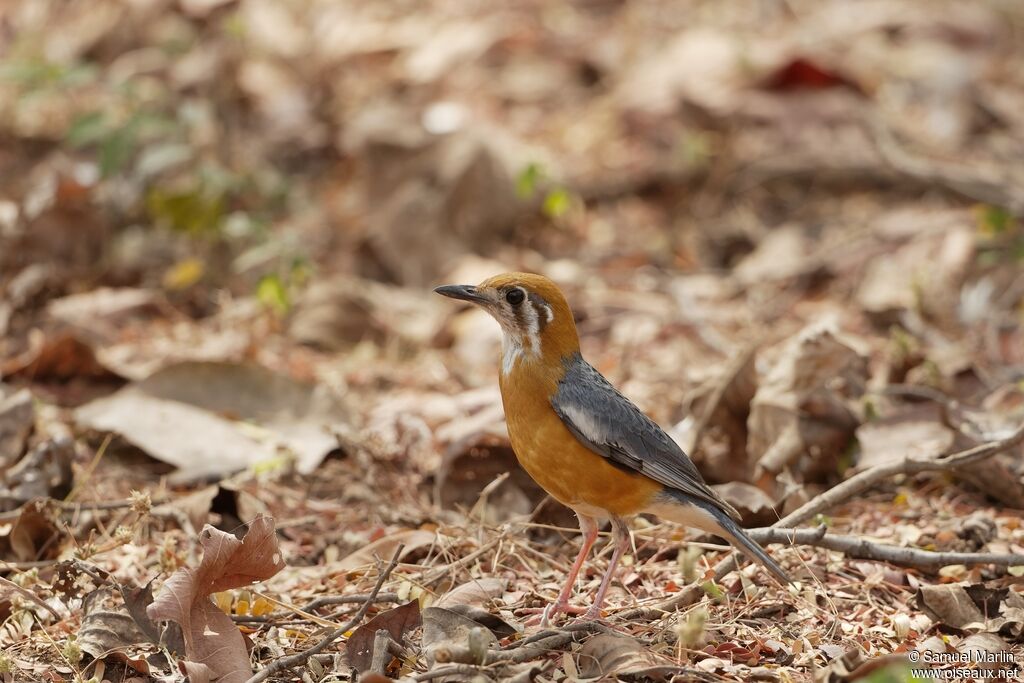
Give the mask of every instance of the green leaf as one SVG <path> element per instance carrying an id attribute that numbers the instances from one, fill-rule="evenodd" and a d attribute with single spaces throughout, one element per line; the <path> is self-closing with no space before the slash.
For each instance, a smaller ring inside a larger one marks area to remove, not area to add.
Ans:
<path id="1" fill-rule="evenodd" d="M 126 127 L 115 130 L 101 142 L 99 152 L 99 164 L 101 172 L 104 177 L 110 177 L 122 169 L 131 157 L 135 149 L 135 137 L 131 128 Z"/>
<path id="2" fill-rule="evenodd" d="M 536 193 L 538 185 L 546 176 L 542 166 L 535 162 L 531 162 L 520 172 L 516 180 L 516 192 L 518 197 L 522 199 L 526 199 L 530 198 Z"/>
<path id="3" fill-rule="evenodd" d="M 559 218 L 565 214 L 570 208 L 572 203 L 572 197 L 566 189 L 562 188 L 556 188 L 546 195 L 542 208 L 543 213 L 550 218 Z"/>
<path id="4" fill-rule="evenodd" d="M 984 233 L 991 235 L 997 235 L 1005 233 L 1013 227 L 1014 221 L 1012 214 L 1002 207 L 986 205 L 980 209 L 979 226 Z"/>
<path id="5" fill-rule="evenodd" d="M 175 192 L 168 192 L 158 188 L 151 191 L 147 197 L 147 209 L 154 220 L 166 223 L 174 230 L 193 234 L 216 233 L 221 225 L 225 209 L 223 196 L 211 194 L 200 189 Z"/>
<path id="6" fill-rule="evenodd" d="M 109 133 L 107 118 L 103 112 L 96 111 L 79 116 L 71 123 L 65 135 L 66 142 L 74 148 L 78 148 L 97 143 Z"/>
<path id="7" fill-rule="evenodd" d="M 263 277 L 259 282 L 257 288 L 257 298 L 263 305 L 272 310 L 279 315 L 286 314 L 290 306 L 288 293 L 286 288 L 280 277 L 275 274 L 271 274 Z"/>

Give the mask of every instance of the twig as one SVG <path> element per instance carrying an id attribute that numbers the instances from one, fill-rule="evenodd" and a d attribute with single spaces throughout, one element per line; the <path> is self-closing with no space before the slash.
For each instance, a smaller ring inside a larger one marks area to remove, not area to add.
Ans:
<path id="1" fill-rule="evenodd" d="M 483 667 L 467 664 L 448 664 L 414 676 L 412 680 L 418 682 L 429 681 L 438 678 L 453 676 L 457 676 L 461 680 L 469 680 L 479 674 Z"/>
<path id="2" fill-rule="evenodd" d="M 1014 447 L 1024 441 L 1024 423 L 1011 434 L 1005 438 L 984 443 L 959 452 L 926 460 L 905 459 L 871 468 L 820 494 L 774 524 L 770 528 L 791 528 L 826 510 L 851 499 L 890 477 L 932 471 L 943 471 L 979 462 Z M 701 586 L 692 586 L 653 607 L 628 610 L 617 615 L 623 619 L 654 619 L 667 612 L 693 604 L 704 594 Z M 716 564 L 714 570 L 714 580 L 719 581 L 735 568 L 735 556 L 731 555 Z"/>
<path id="3" fill-rule="evenodd" d="M 854 536 L 827 533 L 823 525 L 813 529 L 769 528 L 747 530 L 749 535 L 760 543 L 779 543 L 821 547 L 840 552 L 849 557 L 887 562 L 902 566 L 931 569 L 949 565 L 974 565 L 989 564 L 999 567 L 1024 566 L 1024 555 L 1013 554 L 945 552 L 937 552 L 878 543 Z"/>
<path id="4" fill-rule="evenodd" d="M 378 577 L 377 581 L 369 596 L 349 622 L 329 633 L 314 645 L 306 650 L 275 660 L 271 664 L 248 679 L 245 683 L 259 683 L 266 680 L 274 674 L 294 667 L 303 665 L 309 658 L 325 649 L 362 621 L 383 585 L 397 565 L 405 545 L 400 544 L 396 549 L 391 561 Z"/>
<path id="5" fill-rule="evenodd" d="M 1005 438 L 981 444 L 959 452 L 930 459 L 918 459 L 906 458 L 902 460 L 880 465 L 864 471 L 817 496 L 773 525 L 776 528 L 792 527 L 802 523 L 820 513 L 855 497 L 868 490 L 880 482 L 897 475 L 908 475 L 932 471 L 944 471 L 976 463 L 1010 449 L 1024 441 L 1024 423 L 1010 435 Z"/>
<path id="6" fill-rule="evenodd" d="M 61 615 L 54 610 L 51 606 L 34 593 L 23 587 L 4 577 L 0 577 L 0 585 L 4 586 L 19 593 L 21 595 L 47 611 L 58 621 L 62 619 Z"/>
<path id="7" fill-rule="evenodd" d="M 374 597 L 367 593 L 342 596 L 326 596 L 317 598 L 298 608 L 291 607 L 287 610 L 275 612 L 270 614 L 257 616 L 251 615 L 233 615 L 233 621 L 241 623 L 260 623 L 279 622 L 279 620 L 288 618 L 292 614 L 299 614 L 310 613 L 314 610 L 323 606 L 345 604 L 361 604 L 369 600 L 374 603 L 398 602 L 399 598 L 396 593 L 381 593 Z"/>
<path id="8" fill-rule="evenodd" d="M 132 499 L 126 499 L 110 501 L 81 501 L 83 502 L 50 499 L 50 503 L 58 510 L 63 513 L 78 513 L 84 510 L 95 511 L 103 511 L 124 509 L 133 507 L 137 502 Z M 12 510 L 0 513 L 0 523 L 9 522 L 19 518 L 27 502 Z M 171 498 L 157 498 L 150 503 L 154 507 L 169 502 Z"/>

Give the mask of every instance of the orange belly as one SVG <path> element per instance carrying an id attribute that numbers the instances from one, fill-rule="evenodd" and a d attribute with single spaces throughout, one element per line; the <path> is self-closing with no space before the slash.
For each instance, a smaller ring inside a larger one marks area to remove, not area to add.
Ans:
<path id="1" fill-rule="evenodd" d="M 641 474 L 623 470 L 583 445 L 568 429 L 554 411 L 549 401 L 553 385 L 550 379 L 526 377 L 522 374 L 502 378 L 502 394 L 511 444 L 521 465 L 536 482 L 558 501 L 584 514 L 602 517 L 602 512 L 615 516 L 629 516 L 648 506 L 662 489 L 662 485 Z"/>

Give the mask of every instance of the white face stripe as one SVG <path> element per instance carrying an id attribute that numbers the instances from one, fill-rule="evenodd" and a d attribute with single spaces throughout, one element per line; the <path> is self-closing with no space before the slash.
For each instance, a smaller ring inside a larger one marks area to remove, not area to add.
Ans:
<path id="1" fill-rule="evenodd" d="M 517 362 L 526 355 L 539 358 L 541 352 L 540 325 L 537 308 L 528 297 L 519 306 L 522 312 L 522 320 L 526 328 L 521 332 L 515 329 L 511 330 L 504 326 L 502 371 L 503 375 L 508 375 L 512 370 Z M 545 304 L 546 315 L 548 322 L 554 317 L 550 307 Z"/>

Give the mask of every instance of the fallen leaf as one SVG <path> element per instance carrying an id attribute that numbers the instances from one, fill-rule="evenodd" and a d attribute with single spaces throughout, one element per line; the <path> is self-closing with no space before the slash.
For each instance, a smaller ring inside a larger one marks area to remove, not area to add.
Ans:
<path id="1" fill-rule="evenodd" d="M 918 587 L 915 599 L 920 609 L 935 621 L 953 628 L 974 633 L 982 632 L 993 633 L 1006 629 L 1015 635 L 1019 635 L 1024 624 L 1024 597 L 1006 588 L 990 588 L 982 584 L 942 584 Z"/>
<path id="2" fill-rule="evenodd" d="M 866 423 L 857 428 L 856 436 L 862 450 L 857 459 L 856 468 L 861 470 L 903 459 L 932 459 L 948 451 L 953 445 L 955 437 L 954 432 L 939 421 L 938 411 L 930 407 L 901 411 Z"/>
<path id="3" fill-rule="evenodd" d="M 186 362 L 164 368 L 106 398 L 98 399 L 76 410 L 75 417 L 82 427 L 118 433 L 151 456 L 178 467 L 177 480 L 229 475 L 261 461 L 277 459 L 279 447 L 295 454 L 297 470 L 306 474 L 314 470 L 328 453 L 338 448 L 337 438 L 330 430 L 331 426 L 343 422 L 347 416 L 339 401 L 322 387 L 308 386 L 255 365 L 209 362 Z"/>
<path id="4" fill-rule="evenodd" d="M 35 412 L 32 394 L 28 389 L 8 392 L 3 385 L 0 385 L 0 473 L 16 463 L 24 451 L 25 443 L 33 427 L 35 416 Z"/>
<path id="5" fill-rule="evenodd" d="M 56 558 L 62 549 L 60 541 L 61 533 L 55 522 L 56 516 L 52 501 L 48 499 L 36 499 L 26 503 L 7 534 L 5 539 L 0 536 L 0 542 L 5 540 L 10 552 L 16 560 L 29 562 Z"/>
<path id="6" fill-rule="evenodd" d="M 143 634 L 151 642 L 166 648 L 171 652 L 184 657 L 186 653 L 184 639 L 181 627 L 178 623 L 171 622 L 158 626 L 150 617 L 147 612 L 154 599 L 152 592 L 152 580 L 144 586 L 138 587 L 123 584 L 119 586 L 125 608 Z"/>
<path id="7" fill-rule="evenodd" d="M 178 570 L 166 581 L 155 601 L 147 609 L 147 616 L 156 621 L 172 621 L 181 625 L 188 661 L 210 668 L 211 677 L 220 683 L 244 683 L 252 674 L 247 649 L 241 633 L 229 617 L 217 607 L 210 597 L 213 593 L 246 586 L 270 578 L 282 569 L 285 565 L 277 540 L 272 519 L 261 516 L 251 522 L 243 540 L 207 525 L 199 535 L 204 555 L 197 568 L 186 567 Z"/>
<path id="8" fill-rule="evenodd" d="M 739 481 L 729 482 L 730 483 L 712 485 L 712 488 L 739 512 L 744 526 L 752 527 L 769 525 L 777 521 L 781 517 L 775 508 L 774 501 L 763 491 L 754 485 Z"/>
<path id="9" fill-rule="evenodd" d="M 97 659 L 102 658 L 113 651 L 142 642 L 146 637 L 126 609 L 119 595 L 109 588 L 102 587 L 85 596 L 83 603 L 83 613 L 81 626 L 78 632 L 78 641 L 83 651 Z"/>
<path id="10" fill-rule="evenodd" d="M 422 648 L 430 662 L 461 661 L 465 658 L 467 646 L 471 638 L 471 633 L 483 639 L 483 644 L 487 649 L 496 646 L 498 640 L 489 629 L 472 619 L 442 607 L 429 607 L 422 610 L 423 629 Z"/>
<path id="11" fill-rule="evenodd" d="M 32 499 L 39 498 L 49 498 L 62 499 L 70 492 L 72 483 L 72 464 L 75 454 L 75 444 L 70 438 L 61 436 L 39 443 L 16 464 L 5 472 L 0 472 L 0 509 L 13 509 Z"/>
<path id="12" fill-rule="evenodd" d="M 611 678 L 634 677 L 658 681 L 667 680 L 669 676 L 664 670 L 671 662 L 652 653 L 634 638 L 611 634 L 599 634 L 590 639 L 581 647 L 577 658 L 580 676 L 586 679 L 607 677 Z"/>
<path id="13" fill-rule="evenodd" d="M 74 334 L 66 331 L 50 335 L 34 330 L 30 337 L 30 346 L 24 353 L 0 363 L 0 376 L 22 378 L 32 382 L 67 381 L 74 379 L 107 380 L 121 379 L 118 375 L 103 365 L 97 358 L 93 347 Z"/>
<path id="14" fill-rule="evenodd" d="M 507 580 L 489 577 L 472 580 L 453 588 L 439 598 L 434 605 L 440 607 L 450 607 L 454 605 L 472 605 L 481 606 L 502 595 L 507 585 Z"/>
<path id="15" fill-rule="evenodd" d="M 349 664 L 361 673 L 368 671 L 371 665 L 374 641 L 377 630 L 386 629 L 394 641 L 401 645 L 404 641 L 405 634 L 419 627 L 422 623 L 418 601 L 414 600 L 403 605 L 382 612 L 355 630 L 347 641 L 347 655 Z"/>
<path id="16" fill-rule="evenodd" d="M 778 355 L 761 381 L 752 402 L 748 425 L 749 432 L 748 453 L 757 463 L 756 479 L 770 481 L 787 466 L 802 474 L 804 481 L 836 474 L 839 458 L 853 434 L 858 421 L 846 402 L 862 394 L 867 377 L 867 359 L 848 342 L 826 326 L 815 325 L 807 328 L 778 347 Z"/>
<path id="17" fill-rule="evenodd" d="M 400 559 L 417 549 L 433 543 L 436 538 L 435 532 L 424 530 L 405 530 L 379 539 L 357 550 L 345 557 L 333 563 L 330 567 L 335 571 L 349 571 L 373 565 L 380 561 L 387 561 L 391 559 L 396 548 L 400 545 L 404 546 Z"/>

